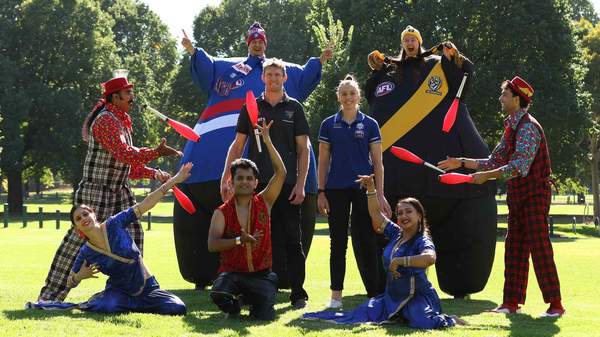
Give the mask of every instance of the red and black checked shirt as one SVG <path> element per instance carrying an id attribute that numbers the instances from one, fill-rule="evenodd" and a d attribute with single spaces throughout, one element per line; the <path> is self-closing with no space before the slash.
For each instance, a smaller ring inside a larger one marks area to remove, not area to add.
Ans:
<path id="1" fill-rule="evenodd" d="M 550 186 L 549 177 L 551 173 L 551 163 L 545 135 L 541 126 L 534 117 L 527 113 L 521 119 L 515 130 L 509 131 L 507 135 L 509 139 L 508 143 L 509 149 L 508 148 L 509 158 L 515 151 L 515 143 L 514 139 L 518 129 L 528 124 L 534 125 L 541 135 L 538 150 L 532 163 L 527 176 L 521 177 L 517 177 L 507 180 L 507 185 L 508 189 L 507 194 L 512 199 L 522 200 L 534 195 L 550 193 Z"/>
<path id="2" fill-rule="evenodd" d="M 131 124 L 131 120 L 128 114 L 112 104 L 108 103 L 105 108 L 109 113 L 102 113 L 97 117 L 92 126 L 92 135 L 95 141 L 99 143 L 103 149 L 109 152 L 118 162 L 126 164 L 130 166 L 129 179 L 133 179 L 154 178 L 155 170 L 145 166 L 145 164 L 159 157 L 159 154 L 155 149 L 142 147 L 141 149 L 133 146 L 130 140 L 132 128 Z"/>
<path id="3" fill-rule="evenodd" d="M 262 235 L 256 244 L 252 245 L 245 243 L 220 253 L 221 261 L 219 272 L 254 272 L 272 268 L 272 258 L 271 237 L 270 218 L 267 206 L 262 197 L 256 194 L 252 198 L 251 205 L 249 227 L 246 232 L 254 236 L 258 231 L 262 231 Z M 231 198 L 218 208 L 223 214 L 225 221 L 225 229 L 223 234 L 223 238 L 234 238 L 241 235 L 241 227 L 237 216 L 235 204 L 235 198 Z"/>

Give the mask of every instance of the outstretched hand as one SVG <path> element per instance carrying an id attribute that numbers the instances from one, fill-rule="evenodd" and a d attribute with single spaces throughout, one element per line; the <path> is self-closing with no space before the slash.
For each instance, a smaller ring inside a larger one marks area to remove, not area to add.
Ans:
<path id="1" fill-rule="evenodd" d="M 166 139 L 162 138 L 160 143 L 155 149 L 159 154 L 161 157 L 168 156 L 177 156 L 181 157 L 182 156 L 182 152 L 175 149 L 171 147 L 166 144 Z"/>
<path id="2" fill-rule="evenodd" d="M 173 180 L 176 184 L 184 182 L 191 174 L 190 172 L 193 166 L 193 163 L 189 162 L 181 166 L 180 170 L 178 172 L 173 178 Z"/>
<path id="3" fill-rule="evenodd" d="M 271 141 L 270 136 L 270 129 L 273 123 L 273 120 L 271 120 L 266 126 L 264 119 L 262 122 L 262 125 L 258 125 L 257 123 L 257 128 L 259 132 L 259 135 L 262 135 L 263 140 L 266 144 L 267 143 Z"/>
<path id="4" fill-rule="evenodd" d="M 184 36 L 182 39 L 181 43 L 183 47 L 187 50 L 190 55 L 193 55 L 195 51 L 195 48 L 194 48 L 191 40 L 186 33 L 184 29 L 182 29 L 183 34 Z"/>
<path id="5" fill-rule="evenodd" d="M 374 174 L 370 174 L 372 175 L 359 175 L 357 180 L 355 182 L 360 184 L 361 187 L 365 188 L 369 191 L 373 191 L 375 189 Z"/>
<path id="6" fill-rule="evenodd" d="M 80 281 L 84 279 L 91 278 L 97 278 L 99 277 L 95 275 L 100 272 L 99 268 L 98 268 L 97 264 L 91 264 L 91 265 L 86 261 L 84 261 L 84 263 L 77 274 L 77 277 Z"/>
<path id="7" fill-rule="evenodd" d="M 321 64 L 324 65 L 327 61 L 333 57 L 333 49 L 331 45 L 332 44 L 328 44 L 322 52 L 320 59 Z"/>

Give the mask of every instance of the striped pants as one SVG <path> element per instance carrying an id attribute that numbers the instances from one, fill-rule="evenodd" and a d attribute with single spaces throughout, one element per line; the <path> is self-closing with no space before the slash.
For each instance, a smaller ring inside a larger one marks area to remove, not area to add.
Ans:
<path id="1" fill-rule="evenodd" d="M 65 235 L 54 257 L 44 285 L 37 300 L 63 301 L 66 297 L 70 289 L 66 286 L 68 276 L 81 246 L 85 243 L 85 239 L 80 237 L 75 229 L 72 226 Z M 98 222 L 102 222 L 111 216 L 134 205 L 135 199 L 131 190 L 128 186 L 122 186 L 120 190 L 115 190 L 106 186 L 99 185 L 86 182 L 81 182 L 75 194 L 75 204 L 85 204 L 91 207 L 95 211 L 96 217 Z M 143 230 L 139 222 L 128 224 L 127 230 L 142 253 L 143 253 L 143 239 L 144 235 Z"/>
<path id="2" fill-rule="evenodd" d="M 529 256 L 531 256 L 538 283 L 546 303 L 561 299 L 559 279 L 553 255 L 552 245 L 549 237 L 547 217 L 548 217 L 551 198 L 550 191 L 517 200 L 512 196 L 508 194 L 507 201 L 509 209 L 508 224 L 508 230 L 505 243 L 505 262 L 504 303 L 513 304 L 525 304 L 529 265 Z"/>

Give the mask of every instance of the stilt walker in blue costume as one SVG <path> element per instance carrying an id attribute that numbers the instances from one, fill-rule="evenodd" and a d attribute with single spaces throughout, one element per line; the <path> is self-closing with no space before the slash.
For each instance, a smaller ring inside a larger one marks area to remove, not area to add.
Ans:
<path id="1" fill-rule="evenodd" d="M 392 222 L 383 215 L 379 204 L 375 187 L 374 174 L 370 176 L 360 176 L 359 181 L 362 186 L 366 188 L 368 207 L 374 231 L 387 237 L 389 241 L 383 252 L 383 263 L 386 270 L 387 279 L 384 293 L 372 298 L 353 310 L 344 312 L 326 311 L 303 314 L 304 319 L 319 319 L 340 324 L 371 323 L 379 324 L 405 321 L 411 328 L 428 329 L 438 329 L 466 323 L 460 318 L 443 314 L 440 300 L 434 288 L 427 278 L 425 269 L 433 264 L 436 259 L 435 247 L 430 237 L 424 209 L 422 205 L 417 199 L 407 198 L 400 200 L 395 207 L 395 212 L 397 223 Z"/>
<path id="2" fill-rule="evenodd" d="M 259 96 L 264 90 L 264 84 L 261 80 L 262 69 L 267 45 L 267 35 L 259 23 L 254 23 L 250 28 L 247 35 L 248 57 L 222 58 L 211 56 L 203 48 L 194 48 L 190 39 L 185 34 L 182 43 L 191 56 L 191 73 L 194 83 L 209 95 L 207 107 L 202 113 L 194 129 L 202 138 L 198 143 L 187 141 L 181 163 L 190 162 L 194 163 L 191 176 L 181 188 L 193 201 L 198 211 L 192 215 L 185 212 L 176 201 L 174 207 L 174 235 L 180 272 L 187 281 L 195 283 L 197 288 L 203 288 L 216 278 L 219 264 L 219 254 L 208 252 L 207 243 L 208 230 L 214 209 L 223 203 L 222 196 L 227 188 L 220 183 L 228 148 L 234 139 L 239 112 L 245 101 L 246 92 L 252 90 L 255 96 Z M 311 57 L 304 66 L 285 62 L 288 79 L 285 85 L 287 95 L 303 102 L 317 86 L 321 78 L 322 64 L 331 58 L 332 51 L 326 48 L 320 58 Z M 302 212 L 310 218 L 302 223 L 308 228 L 302 230 L 312 234 L 316 209 L 316 162 L 311 148 L 311 160 L 306 186 L 305 208 L 313 211 Z M 286 277 L 281 277 L 279 285 L 285 287 L 287 282 Z M 311 243 L 308 237 L 303 237 L 303 242 Z"/>
<path id="3" fill-rule="evenodd" d="M 377 50 L 369 55 L 368 62 L 373 71 L 365 90 L 372 114 L 381 127 L 383 162 L 387 173 L 384 186 L 386 199 L 392 204 L 405 197 L 417 197 L 427 209 L 433 241 L 437 249 L 436 272 L 441 290 L 458 298 L 483 290 L 490 274 L 495 252 L 497 217 L 495 197 L 495 185 L 492 181 L 482 185 L 444 185 L 438 182 L 438 173 L 425 167 L 401 161 L 391 153 L 390 146 L 397 146 L 406 148 L 427 162 L 436 163 L 448 157 L 488 157 L 489 149 L 477 131 L 464 103 L 460 102 L 455 123 L 448 133 L 442 132 L 443 119 L 457 93 L 465 73 L 468 79 L 473 75 L 473 65 L 450 41 L 427 51 L 422 48 L 423 41 L 419 30 L 409 26 L 401 33 L 402 50 L 398 58 L 383 58 Z M 442 56 L 435 55 L 437 51 L 444 52 Z"/>
<path id="4" fill-rule="evenodd" d="M 141 202 L 110 217 L 100 224 L 95 212 L 90 206 L 83 204 L 75 204 L 71 209 L 70 218 L 74 228 L 86 241 L 79 251 L 67 280 L 68 289 L 75 287 L 84 279 L 96 278 L 95 274 L 100 272 L 108 276 L 105 289 L 91 297 L 88 301 L 81 303 L 66 303 L 41 301 L 37 303 L 27 303 L 25 308 L 46 310 L 73 309 L 102 313 L 113 313 L 136 312 L 170 315 L 185 315 L 187 306 L 176 295 L 161 289 L 156 279 L 145 265 L 140 250 L 127 230 L 129 224 L 141 218 L 142 214 L 152 209 L 175 184 L 185 181 L 192 167 L 190 162 L 180 168 L 179 172 L 150 194 Z"/>

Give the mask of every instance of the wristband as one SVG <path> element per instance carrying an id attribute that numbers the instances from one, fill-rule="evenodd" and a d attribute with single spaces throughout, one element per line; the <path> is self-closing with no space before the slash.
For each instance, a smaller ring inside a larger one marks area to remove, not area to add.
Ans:
<path id="1" fill-rule="evenodd" d="M 466 159 L 462 158 L 463 159 L 460 159 L 461 164 L 461 168 L 465 168 L 465 165 Z"/>
<path id="2" fill-rule="evenodd" d="M 318 189 L 318 194 L 323 193 L 325 193 L 325 189 Z"/>

